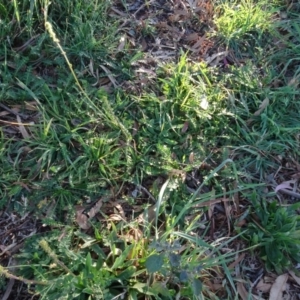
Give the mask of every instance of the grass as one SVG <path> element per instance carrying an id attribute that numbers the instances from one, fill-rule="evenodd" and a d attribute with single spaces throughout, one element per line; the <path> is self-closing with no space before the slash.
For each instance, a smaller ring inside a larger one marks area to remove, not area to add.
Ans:
<path id="1" fill-rule="evenodd" d="M 257 261 L 269 273 L 298 272 L 296 265 L 299 249 L 297 205 L 291 205 L 293 199 L 274 192 L 276 185 L 298 177 L 299 169 L 299 34 L 298 5 L 276 1 L 216 1 L 214 9 L 214 23 L 207 25 L 209 38 L 219 47 L 213 54 L 225 49 L 226 55 L 214 66 L 206 56 L 200 61 L 184 50 L 167 62 L 151 57 L 151 51 L 142 52 L 139 45 L 162 33 L 151 18 L 140 24 L 126 12 L 127 2 L 96 1 L 92 2 L 62 0 L 58 4 L 45 1 L 9 2 L 0 5 L 0 84 L 1 88 L 0 141 L 0 209 L 16 216 L 18 223 L 27 218 L 39 221 L 31 229 L 36 234 L 21 234 L 22 247 L 14 257 L 16 264 L 11 266 L 7 250 L 1 254 L 0 291 L 4 294 L 10 278 L 25 283 L 29 291 L 41 299 L 235 299 L 242 297 L 241 282 L 249 295 L 260 295 L 249 278 L 246 256 Z M 4 232 L 3 247 L 9 247 L 14 241 Z M 188 4 L 184 16 L 190 13 L 197 19 L 197 11 Z M 1 222 L 8 223 L 3 212 Z M 293 193 L 298 196 L 296 186 Z"/>

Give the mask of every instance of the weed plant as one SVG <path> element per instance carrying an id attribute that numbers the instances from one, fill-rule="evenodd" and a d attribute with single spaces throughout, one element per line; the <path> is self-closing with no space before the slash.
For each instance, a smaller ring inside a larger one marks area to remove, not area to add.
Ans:
<path id="1" fill-rule="evenodd" d="M 99 228 L 99 224 L 94 227 L 94 237 L 88 235 L 68 226 L 64 226 L 63 233 L 59 230 L 55 229 L 42 237 L 34 236 L 28 239 L 18 258 L 20 264 L 18 268 L 19 278 L 35 278 L 35 292 L 48 299 L 54 299 L 58 297 L 62 299 L 112 299 L 120 297 L 125 297 L 129 299 L 137 299 L 141 297 L 150 297 L 156 299 L 173 299 L 177 297 L 201 299 L 219 299 L 207 289 L 206 282 L 209 278 L 210 271 L 222 265 L 226 275 L 225 281 L 236 293 L 233 280 L 226 265 L 234 259 L 235 253 L 222 254 L 221 249 L 237 237 L 235 237 L 222 241 L 224 239 L 217 240 L 210 244 L 194 234 L 199 226 L 199 217 L 195 216 L 184 232 L 176 230 L 180 217 L 175 218 L 171 216 L 167 218 L 163 230 L 157 227 L 158 221 L 163 215 L 159 205 L 171 201 L 167 183 L 161 190 L 155 215 L 156 220 L 155 225 L 156 238 L 152 237 L 150 224 L 142 231 L 137 228 L 135 222 L 129 223 L 121 222 L 111 227 L 110 231 L 103 225 Z M 192 207 L 209 199 L 212 195 L 208 194 L 200 197 L 190 197 L 189 204 L 182 210 L 182 215 L 186 215 L 192 212 Z M 129 240 L 131 230 L 137 231 L 141 237 L 138 241 L 132 235 Z M 2 273 L 9 279 L 12 275 L 5 269 Z M 58 238 L 60 242 L 56 244 Z"/>
<path id="2" fill-rule="evenodd" d="M 253 209 L 249 216 L 249 221 L 247 226 L 247 230 L 243 236 L 245 238 L 249 241 L 251 246 L 257 247 L 261 258 L 265 262 L 265 266 L 268 271 L 274 270 L 280 274 L 288 270 L 293 269 L 294 263 L 300 263 L 300 257 L 299 253 L 300 247 L 299 234 L 300 224 L 300 219 L 295 210 L 299 205 L 298 204 L 292 205 L 289 207 L 280 206 L 276 201 L 268 202 L 258 198 L 257 194 L 253 193 L 252 197 Z"/>

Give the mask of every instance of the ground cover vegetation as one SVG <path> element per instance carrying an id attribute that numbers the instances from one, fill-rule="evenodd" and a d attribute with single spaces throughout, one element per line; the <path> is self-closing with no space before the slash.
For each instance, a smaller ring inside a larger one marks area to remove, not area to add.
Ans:
<path id="1" fill-rule="evenodd" d="M 300 259 L 299 186 L 300 171 L 299 152 L 300 128 L 299 111 L 300 37 L 299 2 L 286 0 L 246 0 L 240 1 L 218 0 L 89 1 L 3 0 L 0 4 L 0 229 L 0 292 L 2 299 L 289 299 L 298 299 L 300 292 Z"/>

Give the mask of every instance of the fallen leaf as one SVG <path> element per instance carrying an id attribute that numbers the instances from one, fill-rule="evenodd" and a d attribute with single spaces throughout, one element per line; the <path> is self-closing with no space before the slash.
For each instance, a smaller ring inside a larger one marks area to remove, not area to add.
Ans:
<path id="1" fill-rule="evenodd" d="M 134 136 L 138 133 L 139 127 L 139 123 L 136 121 L 135 120 L 133 125 L 132 132 L 132 136 Z"/>
<path id="2" fill-rule="evenodd" d="M 231 233 L 231 225 L 230 227 L 231 219 L 231 211 L 232 213 L 231 204 L 230 206 L 228 201 L 224 201 L 223 203 L 225 210 L 226 217 L 227 219 L 228 233 L 229 237 Z M 224 200 L 226 200 L 225 198 Z"/>
<path id="3" fill-rule="evenodd" d="M 286 289 L 286 283 L 288 278 L 288 274 L 287 273 L 277 277 L 274 283 L 271 288 L 269 298 L 269 300 L 278 300 L 283 299 L 283 293 Z"/>
<path id="4" fill-rule="evenodd" d="M 272 286 L 272 284 L 271 283 L 267 283 L 263 280 L 265 279 L 261 279 L 257 285 L 256 286 L 256 290 L 266 293 L 269 292 Z"/>
<path id="5" fill-rule="evenodd" d="M 94 63 L 93 60 L 90 60 L 89 67 L 90 73 L 94 76 L 92 77 L 96 77 L 95 73 L 94 72 L 94 66 L 93 68 Z"/>
<path id="6" fill-rule="evenodd" d="M 24 139 L 29 138 L 30 136 L 26 130 L 23 124 L 22 123 L 21 119 L 17 114 L 16 118 L 17 116 L 17 120 L 19 127 L 19 129 Z"/>
<path id="7" fill-rule="evenodd" d="M 194 154 L 192 151 L 189 156 L 189 161 L 192 165 L 194 162 Z"/>
<path id="8" fill-rule="evenodd" d="M 116 8 L 115 7 L 111 7 L 110 9 L 117 14 L 125 18 L 127 16 L 126 13 L 122 12 Z M 114 17 L 116 16 L 114 14 L 109 14 Z"/>
<path id="9" fill-rule="evenodd" d="M 19 185 L 26 189 L 28 192 L 31 192 L 30 188 L 28 187 L 29 186 L 22 182 L 15 182 L 12 184 L 17 185 Z"/>
<path id="10" fill-rule="evenodd" d="M 200 37 L 198 33 L 190 33 L 192 34 L 188 34 L 184 39 L 185 41 L 190 42 L 196 42 Z"/>
<path id="11" fill-rule="evenodd" d="M 148 48 L 148 44 L 145 38 L 142 38 L 141 44 L 142 48 L 142 51 L 146 51 Z"/>
<path id="12" fill-rule="evenodd" d="M 192 51 L 195 52 L 199 52 L 201 48 L 203 43 L 205 40 L 205 36 L 201 36 L 203 37 L 199 37 L 197 41 L 191 48 Z"/>
<path id="13" fill-rule="evenodd" d="M 249 294 L 246 290 L 243 283 L 241 282 L 237 282 L 237 290 L 240 296 L 243 300 L 248 300 L 249 298 Z"/>
<path id="14" fill-rule="evenodd" d="M 259 116 L 263 111 L 269 104 L 269 98 L 265 98 L 261 104 L 260 104 L 259 108 L 254 114 L 254 116 Z"/>
<path id="15" fill-rule="evenodd" d="M 283 189 L 292 189 L 291 184 L 294 184 L 295 182 L 295 180 L 290 180 L 288 181 L 282 182 L 282 183 L 278 185 L 275 189 L 275 192 L 277 192 Z"/>
<path id="16" fill-rule="evenodd" d="M 232 269 L 240 262 L 244 259 L 245 255 L 245 253 L 242 253 L 244 254 L 239 255 L 235 261 L 231 263 L 228 267 L 228 269 Z"/>
<path id="17" fill-rule="evenodd" d="M 288 86 L 292 86 L 297 87 L 299 84 L 299 76 L 295 76 L 297 77 L 293 77 L 293 78 L 289 80 L 288 85 Z"/>
<path id="18" fill-rule="evenodd" d="M 215 65 L 217 64 L 223 59 L 227 57 L 229 52 L 227 51 L 222 51 L 224 52 L 219 52 L 207 57 L 205 60 L 206 63 L 210 65 L 211 63 L 212 65 L 212 62 L 216 61 Z"/>
<path id="19" fill-rule="evenodd" d="M 242 220 L 241 220 L 238 222 L 236 224 L 237 227 L 241 227 L 245 225 L 246 223 L 247 225 L 247 221 L 244 219 Z"/>
<path id="20" fill-rule="evenodd" d="M 300 278 L 298 276 L 297 277 L 293 271 L 289 271 L 289 273 L 297 283 L 300 287 Z"/>
<path id="21" fill-rule="evenodd" d="M 141 224 L 152 224 L 154 222 L 156 215 L 157 206 L 158 205 L 154 204 L 144 211 L 144 213 L 140 214 L 137 219 L 138 223 Z"/>
<path id="22" fill-rule="evenodd" d="M 181 133 L 185 133 L 188 129 L 189 125 L 189 122 L 187 121 L 186 120 L 182 128 Z"/>
<path id="23" fill-rule="evenodd" d="M 101 65 L 99 65 L 104 71 L 109 79 L 110 79 L 111 82 L 114 86 L 116 89 L 118 86 L 117 81 L 115 79 L 112 74 L 113 73 L 109 71 L 105 66 Z"/>
<path id="24" fill-rule="evenodd" d="M 81 207 L 76 211 L 76 221 L 80 228 L 85 230 L 90 228 L 91 226 L 90 222 L 88 221 L 92 218 L 99 212 L 102 205 L 103 203 L 101 198 L 100 200 L 98 200 L 90 210 L 85 213 L 86 209 Z"/>
<path id="25" fill-rule="evenodd" d="M 235 192 L 233 196 L 233 200 L 236 210 L 236 211 L 239 216 L 240 212 L 239 197 L 239 193 L 237 192 Z M 238 191 L 238 185 L 236 180 L 234 183 L 234 190 Z"/>

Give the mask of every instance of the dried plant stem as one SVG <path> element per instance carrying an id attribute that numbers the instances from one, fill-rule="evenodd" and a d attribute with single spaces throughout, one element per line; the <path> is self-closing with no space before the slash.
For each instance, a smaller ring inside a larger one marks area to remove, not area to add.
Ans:
<path id="1" fill-rule="evenodd" d="M 46 283 L 48 282 L 42 281 L 29 280 L 22 277 L 16 276 L 8 272 L 8 270 L 2 266 L 0 266 L 0 275 L 4 275 L 6 278 L 18 280 L 23 282 L 27 284 L 32 284 L 45 285 L 45 286 L 50 284 Z"/>
<path id="2" fill-rule="evenodd" d="M 60 261 L 56 255 L 51 249 L 48 243 L 44 240 L 41 240 L 39 244 L 43 249 L 53 260 L 56 264 L 60 266 L 68 273 L 72 274 L 74 277 L 75 275 L 65 264 Z"/>

